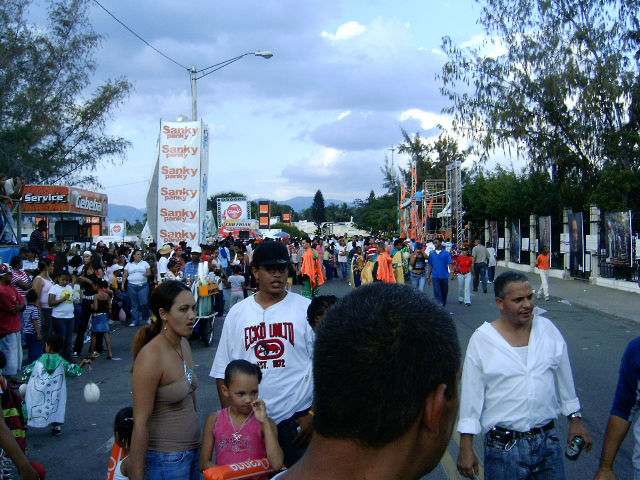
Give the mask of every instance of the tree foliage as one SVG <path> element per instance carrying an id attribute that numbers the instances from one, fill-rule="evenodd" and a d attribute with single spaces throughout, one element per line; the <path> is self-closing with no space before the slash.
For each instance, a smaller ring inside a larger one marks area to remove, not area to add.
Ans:
<path id="1" fill-rule="evenodd" d="M 47 29 L 29 22 L 28 14 L 29 0 L 6 0 L 0 3 L 0 133 L 0 170 L 10 175 L 22 172 L 27 182 L 98 183 L 91 173 L 102 161 L 122 158 L 129 144 L 125 139 L 104 134 L 104 130 L 107 120 L 113 111 L 128 95 L 132 85 L 124 78 L 110 79 L 97 86 L 91 94 L 86 92 L 96 65 L 93 58 L 101 39 L 89 23 L 87 15 L 89 0 L 49 0 Z"/>
<path id="2" fill-rule="evenodd" d="M 327 220 L 324 198 L 322 193 L 319 189 L 314 196 L 311 208 L 312 219 L 317 228 L 318 231 L 322 231 L 322 224 Z"/>
<path id="3" fill-rule="evenodd" d="M 441 75 L 443 93 L 452 103 L 444 112 L 453 115 L 455 129 L 471 138 L 479 152 L 487 154 L 501 146 L 526 158 L 533 170 L 551 169 L 554 180 L 575 184 L 583 182 L 591 188 L 597 183 L 600 169 L 610 166 L 637 171 L 640 166 L 640 79 L 638 67 L 640 40 L 637 0 L 478 0 L 483 7 L 479 22 L 487 33 L 482 45 L 466 48 L 457 47 L 450 38 L 443 38 L 443 49 L 448 58 Z"/>
<path id="4" fill-rule="evenodd" d="M 354 211 L 354 222 L 358 228 L 369 231 L 373 233 L 392 233 L 397 231 L 397 195 L 389 194 L 378 196 L 370 196 L 366 202 L 361 202 L 359 207 Z"/>
<path id="5" fill-rule="evenodd" d="M 399 153 L 408 154 L 415 163 L 416 167 L 417 181 L 417 188 L 422 189 L 422 183 L 426 180 L 446 179 L 446 169 L 448 165 L 455 161 L 464 161 L 470 152 L 466 150 L 461 150 L 456 140 L 442 132 L 435 140 L 429 141 L 421 137 L 417 132 L 413 137 L 403 129 L 400 130 L 405 141 L 398 146 Z M 401 169 L 400 169 L 405 185 L 411 185 L 411 168 Z"/>

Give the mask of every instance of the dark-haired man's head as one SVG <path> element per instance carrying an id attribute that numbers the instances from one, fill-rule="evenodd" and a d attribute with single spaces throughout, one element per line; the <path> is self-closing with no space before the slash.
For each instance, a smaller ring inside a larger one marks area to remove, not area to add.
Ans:
<path id="1" fill-rule="evenodd" d="M 384 283 L 376 283 L 358 289 L 343 298 L 328 311 L 317 331 L 313 363 L 315 406 L 314 429 L 320 438 L 318 443 L 345 440 L 357 450 L 376 450 L 383 454 L 393 447 L 406 449 L 398 458 L 412 458 L 411 462 L 396 467 L 407 478 L 418 478 L 436 467 L 448 444 L 458 411 L 458 380 L 460 368 L 460 352 L 455 325 L 448 314 L 429 300 L 425 294 L 406 286 Z"/>
<path id="2" fill-rule="evenodd" d="M 338 301 L 337 297 L 333 295 L 322 295 L 317 297 L 313 298 L 307 309 L 307 318 L 308 322 L 314 331 L 316 330 L 320 322 L 324 317 L 328 309 Z"/>

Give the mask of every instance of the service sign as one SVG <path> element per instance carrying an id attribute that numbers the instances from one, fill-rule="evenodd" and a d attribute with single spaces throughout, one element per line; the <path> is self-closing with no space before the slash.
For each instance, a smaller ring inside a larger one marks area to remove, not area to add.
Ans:
<path id="1" fill-rule="evenodd" d="M 253 219 L 241 220 L 233 220 L 229 219 L 223 223 L 224 227 L 230 230 L 249 230 L 258 228 L 258 224 L 257 220 Z"/>
<path id="2" fill-rule="evenodd" d="M 31 185 L 25 185 L 23 192 L 23 212 L 55 212 L 66 213 L 70 211 L 69 200 L 69 187 L 65 186 L 53 186 Z"/>
<path id="3" fill-rule="evenodd" d="M 184 240 L 190 247 L 199 244 L 201 195 L 201 181 L 202 177 L 201 166 L 202 122 L 161 122 L 158 182 L 158 212 L 157 223 L 158 233 L 157 240 L 159 244 L 170 243 L 177 243 Z"/>

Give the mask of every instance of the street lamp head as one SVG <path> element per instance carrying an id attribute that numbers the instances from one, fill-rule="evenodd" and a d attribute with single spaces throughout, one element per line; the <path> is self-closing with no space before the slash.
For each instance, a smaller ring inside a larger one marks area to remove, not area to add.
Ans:
<path id="1" fill-rule="evenodd" d="M 273 55 L 273 53 L 269 51 L 259 51 L 254 53 L 255 56 L 259 56 L 264 58 L 267 59 L 271 58 Z"/>

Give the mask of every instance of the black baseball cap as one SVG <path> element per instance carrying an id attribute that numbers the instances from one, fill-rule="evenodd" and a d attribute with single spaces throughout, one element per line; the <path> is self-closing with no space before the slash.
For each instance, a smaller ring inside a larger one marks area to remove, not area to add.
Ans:
<path id="1" fill-rule="evenodd" d="M 266 241 L 256 247 L 253 254 L 253 265 L 256 269 L 261 265 L 286 265 L 291 263 L 287 247 L 282 242 Z"/>

